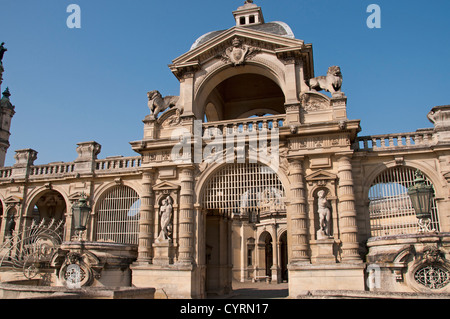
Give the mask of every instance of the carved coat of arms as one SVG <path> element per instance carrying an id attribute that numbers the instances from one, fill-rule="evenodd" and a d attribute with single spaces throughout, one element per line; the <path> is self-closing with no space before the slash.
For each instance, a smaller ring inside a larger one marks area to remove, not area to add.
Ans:
<path id="1" fill-rule="evenodd" d="M 233 45 L 225 50 L 221 57 L 223 61 L 227 63 L 231 62 L 235 66 L 243 65 L 246 59 L 250 58 L 257 53 L 260 52 L 260 49 L 256 48 L 243 44 L 239 38 L 235 38 L 232 43 Z"/>

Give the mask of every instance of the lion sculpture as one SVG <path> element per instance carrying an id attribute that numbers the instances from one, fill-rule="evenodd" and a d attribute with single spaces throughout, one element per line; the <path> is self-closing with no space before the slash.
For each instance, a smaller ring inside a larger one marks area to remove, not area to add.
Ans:
<path id="1" fill-rule="evenodd" d="M 341 91 L 342 84 L 343 80 L 342 74 L 339 66 L 330 66 L 326 76 L 321 76 L 314 78 L 310 79 L 307 84 L 311 90 L 315 90 L 317 91 L 324 90 L 333 94 Z"/>
<path id="2" fill-rule="evenodd" d="M 149 100 L 148 105 L 152 116 L 156 117 L 159 113 L 164 111 L 169 108 L 176 106 L 179 100 L 179 96 L 167 96 L 163 98 L 160 92 L 156 90 L 154 90 L 147 93 L 147 95 Z"/>

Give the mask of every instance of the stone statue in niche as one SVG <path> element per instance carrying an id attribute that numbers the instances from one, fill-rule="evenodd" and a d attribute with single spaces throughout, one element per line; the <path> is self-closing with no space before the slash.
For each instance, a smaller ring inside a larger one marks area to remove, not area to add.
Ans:
<path id="1" fill-rule="evenodd" d="M 340 67 L 338 66 L 330 66 L 326 76 L 320 76 L 315 78 L 311 78 L 311 79 L 307 81 L 307 85 L 309 86 L 310 90 L 319 91 L 324 90 L 331 93 L 333 97 L 335 95 L 342 94 L 341 90 L 343 79 Z"/>
<path id="2" fill-rule="evenodd" d="M 326 194 L 324 190 L 320 190 L 317 194 L 318 195 L 317 204 L 317 212 L 319 216 L 319 229 L 317 232 L 317 239 L 328 239 L 331 235 L 331 206 L 326 198 Z"/>
<path id="3" fill-rule="evenodd" d="M 169 240 L 170 238 L 170 234 L 172 230 L 172 223 L 173 205 L 173 201 L 171 197 L 167 195 L 161 202 L 160 209 L 159 207 L 160 222 L 161 230 L 158 239 L 159 242 L 164 242 Z"/>
<path id="4" fill-rule="evenodd" d="M 8 216 L 8 220 L 6 226 L 6 235 L 10 237 L 12 237 L 14 233 L 15 227 L 16 227 L 15 214 L 9 214 Z"/>

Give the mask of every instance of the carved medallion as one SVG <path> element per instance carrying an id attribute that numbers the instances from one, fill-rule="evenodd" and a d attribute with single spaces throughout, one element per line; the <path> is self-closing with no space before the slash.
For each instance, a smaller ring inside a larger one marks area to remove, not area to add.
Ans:
<path id="1" fill-rule="evenodd" d="M 221 57 L 223 61 L 227 63 L 232 63 L 234 66 L 238 66 L 244 64 L 246 60 L 252 57 L 261 51 L 260 49 L 243 44 L 239 38 L 234 38 L 232 43 L 233 45 L 225 50 Z"/>

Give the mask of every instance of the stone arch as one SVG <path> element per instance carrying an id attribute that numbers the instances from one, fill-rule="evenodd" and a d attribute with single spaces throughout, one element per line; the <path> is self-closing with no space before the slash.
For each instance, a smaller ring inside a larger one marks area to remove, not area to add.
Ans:
<path id="1" fill-rule="evenodd" d="M 220 120 L 220 116 L 218 111 L 214 103 L 212 102 L 208 102 L 206 105 L 204 113 L 207 120 L 208 121 L 218 121 Z"/>
<path id="2" fill-rule="evenodd" d="M 61 219 L 65 217 L 70 206 L 69 203 L 69 199 L 65 191 L 61 188 L 57 186 L 48 187 L 42 186 L 44 187 L 39 187 L 34 190 L 28 195 L 28 199 L 24 206 L 25 208 L 25 216 L 31 218 L 33 217 L 33 213 L 35 206 L 39 204 L 39 203 L 46 194 L 50 194 L 50 197 L 55 196 L 60 196 L 60 200 L 64 201 L 60 206 L 57 202 L 55 212 L 49 209 L 53 207 L 53 200 L 59 200 L 54 198 L 48 198 L 49 201 L 41 204 L 48 206 L 48 210 L 43 210 L 39 212 L 41 218 L 52 218 Z M 64 206 L 63 210 L 59 209 Z"/>
<path id="3" fill-rule="evenodd" d="M 284 81 L 284 73 L 276 67 L 267 65 L 260 62 L 248 61 L 246 64 L 237 68 L 225 64 L 221 64 L 204 77 L 198 85 L 194 93 L 194 102 L 195 108 L 193 111 L 197 118 L 202 119 L 207 105 L 211 101 L 208 101 L 210 95 L 220 84 L 229 79 L 236 76 L 249 75 L 261 76 L 261 77 L 271 81 L 280 89 L 284 97 L 286 96 L 285 91 L 286 91 Z"/>
<path id="4" fill-rule="evenodd" d="M 275 243 L 273 235 L 272 233 L 264 229 L 258 237 L 258 252 L 260 261 L 264 260 L 265 272 L 265 276 L 270 277 L 272 276 L 271 269 L 273 265 L 273 254 L 275 250 L 273 246 Z"/>
<path id="5" fill-rule="evenodd" d="M 444 198 L 446 197 L 443 183 L 441 182 L 442 178 L 435 170 L 428 166 L 422 163 L 415 161 L 405 160 L 402 166 L 409 167 L 413 169 L 418 169 L 425 174 L 435 187 L 436 198 Z M 394 161 L 386 163 L 382 163 L 373 168 L 371 172 L 365 176 L 363 186 L 363 190 L 364 198 L 368 198 L 369 190 L 373 182 L 377 177 L 380 174 L 387 169 L 388 169 L 400 166 Z"/>

